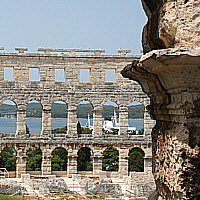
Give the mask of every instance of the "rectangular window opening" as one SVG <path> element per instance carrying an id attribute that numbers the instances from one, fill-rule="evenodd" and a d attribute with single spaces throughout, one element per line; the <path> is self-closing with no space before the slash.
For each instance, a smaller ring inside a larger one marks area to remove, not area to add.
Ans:
<path id="1" fill-rule="evenodd" d="M 29 68 L 29 81 L 39 81 L 39 68 Z"/>
<path id="2" fill-rule="evenodd" d="M 90 69 L 80 69 L 80 82 L 90 82 Z"/>
<path id="3" fill-rule="evenodd" d="M 114 69 L 105 69 L 105 82 L 116 82 L 116 70 Z"/>
<path id="4" fill-rule="evenodd" d="M 65 80 L 65 70 L 63 69 L 55 69 L 55 82 L 64 82 Z"/>
<path id="5" fill-rule="evenodd" d="M 4 67 L 4 80 L 8 80 L 13 81 L 14 79 L 14 67 Z"/>

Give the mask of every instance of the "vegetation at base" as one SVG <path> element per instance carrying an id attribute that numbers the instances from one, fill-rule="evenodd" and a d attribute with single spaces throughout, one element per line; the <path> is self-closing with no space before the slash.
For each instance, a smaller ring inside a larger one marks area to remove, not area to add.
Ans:
<path id="1" fill-rule="evenodd" d="M 26 167 L 26 171 L 41 171 L 42 154 L 42 153 L 40 149 L 36 147 L 33 147 L 31 148 L 27 151 L 27 158 Z"/>
<path id="2" fill-rule="evenodd" d="M 92 162 L 91 164 L 92 159 L 91 154 L 91 150 L 89 148 L 85 147 L 84 147 L 80 149 L 79 149 L 78 153 L 77 164 L 77 170 L 80 171 L 92 171 L 93 169 Z"/>
<path id="3" fill-rule="evenodd" d="M 0 194 L 0 199 L 3 200 L 25 200 L 23 199 L 30 200 L 42 200 L 42 198 L 38 197 L 30 196 L 26 196 L 25 198 L 21 195 L 17 195 L 13 196 Z"/>
<path id="4" fill-rule="evenodd" d="M 92 130 L 91 130 L 88 128 L 81 127 L 81 125 L 79 121 L 78 120 L 77 127 L 77 133 L 80 134 L 92 134 Z"/>
<path id="5" fill-rule="evenodd" d="M 0 166 L 1 168 L 5 168 L 9 171 L 15 171 L 16 169 L 16 154 L 15 150 L 11 147 L 6 147 L 1 151 L 0 156 Z"/>
<path id="6" fill-rule="evenodd" d="M 144 133 L 144 129 L 140 129 L 138 132 L 138 135 L 143 135 Z"/>
<path id="7" fill-rule="evenodd" d="M 60 147 L 55 149 L 54 149 L 52 153 L 52 157 L 53 156 L 51 159 L 51 167 L 52 171 L 67 171 L 67 152 L 64 148 Z"/>
<path id="8" fill-rule="evenodd" d="M 131 131 L 133 130 L 129 130 L 126 132 L 130 135 L 144 135 L 144 129 L 140 129 L 137 134 L 135 130 Z"/>
<path id="9" fill-rule="evenodd" d="M 107 148 L 103 153 L 104 158 L 103 156 L 102 167 L 103 171 L 118 171 L 119 167 L 118 162 L 119 164 L 119 155 L 117 150 L 112 147 L 111 148 Z"/>
<path id="10" fill-rule="evenodd" d="M 66 126 L 62 128 L 60 128 L 52 129 L 52 134 L 67 134 L 67 126 Z"/>
<path id="11" fill-rule="evenodd" d="M 39 118 L 43 117 L 42 116 L 42 108 L 41 104 L 36 102 L 32 102 L 32 103 L 27 104 L 26 111 L 26 117 Z M 66 104 L 56 103 L 55 102 L 52 106 L 52 118 L 66 118 L 67 116 L 67 108 Z M 89 104 L 79 104 L 77 108 L 77 118 L 87 118 L 89 113 L 91 119 L 93 116 L 93 109 L 92 105 L 88 103 Z M 132 119 L 136 119 L 141 118 L 141 120 L 144 116 L 144 105 L 142 104 L 137 104 L 139 105 L 135 105 L 129 106 L 129 118 Z M 112 117 L 115 109 L 117 115 L 119 116 L 119 111 L 118 107 L 115 107 L 111 105 L 104 105 L 103 108 L 102 113 L 102 117 L 104 118 Z M 1 107 L 1 114 L 0 116 L 4 116 L 7 113 L 12 113 L 16 118 L 16 105 L 2 104 Z"/>
<path id="12" fill-rule="evenodd" d="M 110 131 L 102 129 L 102 132 L 105 134 L 118 135 L 119 129 L 111 128 Z"/>
<path id="13" fill-rule="evenodd" d="M 129 156 L 128 163 L 129 163 L 128 168 L 129 171 L 144 172 L 144 157 L 145 155 L 142 149 L 136 147 L 136 148 L 131 149 L 129 152 Z"/>

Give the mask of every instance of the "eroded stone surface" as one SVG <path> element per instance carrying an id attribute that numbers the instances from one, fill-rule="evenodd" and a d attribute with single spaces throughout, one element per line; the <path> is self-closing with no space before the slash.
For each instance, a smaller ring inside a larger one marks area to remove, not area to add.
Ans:
<path id="1" fill-rule="evenodd" d="M 200 34 L 199 30 L 200 20 L 200 0 L 151 0 L 153 1 L 146 0 L 142 0 L 143 6 L 144 9 L 148 18 L 148 22 L 143 32 L 144 36 L 143 37 L 143 41 L 144 53 L 148 52 L 149 50 L 169 48 L 192 47 L 200 47 Z"/>
<path id="2" fill-rule="evenodd" d="M 157 120 L 152 132 L 153 158 L 153 171 L 157 187 L 157 191 L 159 195 L 159 199 L 199 199 L 200 195 L 199 180 L 200 182 L 200 161 L 199 157 L 200 143 L 200 122 L 199 113 L 200 91 L 199 85 L 200 69 L 199 65 L 200 61 L 200 48 L 183 48 L 179 49 L 175 49 L 155 50 L 143 56 L 138 64 L 136 61 L 132 65 L 126 66 L 122 72 L 123 76 L 136 80 L 141 83 L 143 90 L 151 97 L 151 105 L 148 107 L 153 118 Z"/>

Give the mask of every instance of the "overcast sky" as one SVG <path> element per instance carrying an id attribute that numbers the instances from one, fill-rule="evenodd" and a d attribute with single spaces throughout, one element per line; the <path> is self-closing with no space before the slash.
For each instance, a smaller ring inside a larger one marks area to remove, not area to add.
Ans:
<path id="1" fill-rule="evenodd" d="M 141 46 L 141 37 L 142 29 L 147 19 L 142 9 L 140 0 L 0 0 L 0 7 L 1 16 L 0 25 L 0 46 L 5 47 L 5 52 L 15 52 L 14 47 L 28 47 L 29 52 L 36 52 L 38 47 L 63 48 L 78 48 L 105 49 L 107 54 L 117 54 L 117 48 L 130 49 L 132 50 L 131 54 L 140 54 Z"/>

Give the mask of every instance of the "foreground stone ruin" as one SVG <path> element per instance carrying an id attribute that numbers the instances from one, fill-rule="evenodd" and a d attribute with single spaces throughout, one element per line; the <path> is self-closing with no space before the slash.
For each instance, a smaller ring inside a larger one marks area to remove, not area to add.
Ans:
<path id="1" fill-rule="evenodd" d="M 200 143 L 200 89 L 199 85 L 200 69 L 199 65 L 200 61 L 200 32 L 199 28 L 200 18 L 200 0 L 178 0 L 174 1 L 168 0 L 163 1 L 157 0 L 148 1 L 142 0 L 144 9 L 147 15 L 149 20 L 143 31 L 143 46 L 145 55 L 141 58 L 139 62 L 135 61 L 123 69 L 122 76 L 138 81 L 141 85 L 144 91 L 151 99 L 151 103 L 148 107 L 152 116 L 156 121 L 156 125 L 152 131 L 153 149 L 153 172 L 156 184 L 156 192 L 152 199 L 166 199 L 170 200 L 183 199 L 200 199 L 200 189 L 199 185 L 200 179 L 200 161 L 199 157 Z"/>

